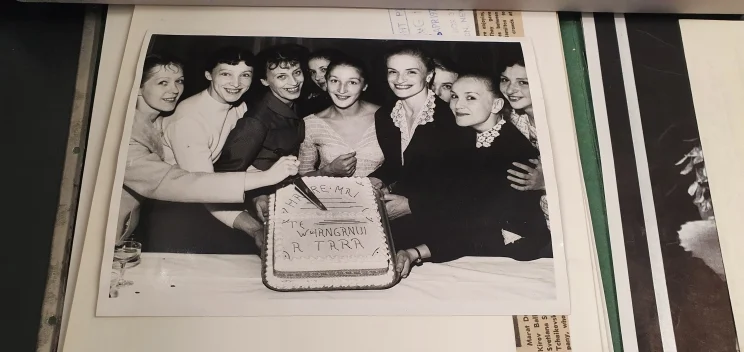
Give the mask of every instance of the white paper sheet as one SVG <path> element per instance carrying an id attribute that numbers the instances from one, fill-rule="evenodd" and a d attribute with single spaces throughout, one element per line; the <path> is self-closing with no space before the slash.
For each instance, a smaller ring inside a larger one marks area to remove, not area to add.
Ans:
<path id="1" fill-rule="evenodd" d="M 741 232 L 744 227 L 744 181 L 744 104 L 744 30 L 744 21 L 717 21 L 681 20 L 680 26 L 699 131 L 705 154 L 705 164 L 714 205 L 720 248 L 724 263 L 739 345 L 744 347 L 744 258 L 741 253 L 744 248 L 744 237 Z"/>
<path id="2" fill-rule="evenodd" d="M 102 319 L 94 317 L 96 275 L 100 262 L 102 239 L 99 234 L 106 211 L 94 210 L 91 214 L 88 234 L 98 231 L 96 236 L 87 236 L 71 313 L 65 351 L 133 350 L 232 350 L 248 344 L 253 348 L 268 350 L 302 349 L 309 350 L 343 347 L 342 341 L 349 341 L 361 351 L 375 351 L 395 345 L 403 349 L 422 350 L 514 351 L 513 330 L 510 317 L 457 317 L 420 319 L 383 317 L 377 318 L 352 317 L 312 318 L 215 318 Z M 524 13 L 525 33 L 533 39 L 544 84 L 552 88 L 546 90 L 546 108 L 558 118 L 549 124 L 557 153 L 556 168 L 566 182 L 560 184 L 561 193 L 567 194 L 565 202 L 573 204 L 581 199 L 581 176 L 575 147 L 563 148 L 574 144 L 575 140 L 563 60 L 555 60 L 562 52 L 556 15 L 552 13 Z M 566 239 L 567 258 L 571 266 L 570 284 L 575 308 L 571 317 L 571 329 L 579 332 L 573 338 L 573 347 L 578 350 L 595 350 L 600 343 L 600 328 L 597 324 L 597 306 L 586 302 L 596 302 L 586 219 L 585 209 L 572 209 L 563 216 L 565 226 L 575 232 Z M 246 9 L 214 9 L 210 11 L 171 7 L 142 9 L 134 19 L 135 26 L 155 22 L 187 22 L 212 18 L 229 22 L 248 17 L 260 18 L 270 12 L 286 14 L 288 10 L 250 9 L 251 13 L 237 13 Z M 349 12 L 345 10 L 326 10 L 325 14 L 344 18 L 349 23 L 389 23 L 388 13 L 379 11 Z M 100 191 L 93 198 L 93 204 L 106 204 L 111 191 Z M 130 54 L 121 62 L 133 72 L 135 68 L 136 57 Z M 311 326 L 322 326 L 323 331 L 334 331 L 334 342 L 327 335 L 313 333 Z M 101 173 L 113 174 L 113 164 L 102 161 Z M 288 331 L 295 331 L 297 339 L 277 339 Z M 104 95 L 106 85 L 99 82 L 98 96 Z M 120 342 L 122 334 L 139 337 Z M 104 154 L 114 152 L 109 142 Z M 121 96 L 114 105 L 121 108 Z M 112 85 L 109 81 L 108 94 L 112 94 Z"/>

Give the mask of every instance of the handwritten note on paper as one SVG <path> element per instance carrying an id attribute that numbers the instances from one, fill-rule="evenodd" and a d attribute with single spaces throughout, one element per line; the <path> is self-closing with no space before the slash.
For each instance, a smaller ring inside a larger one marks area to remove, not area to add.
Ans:
<path id="1" fill-rule="evenodd" d="M 513 317 L 514 326 L 516 341 L 517 352 L 527 352 L 550 351 L 565 352 L 572 351 L 568 320 L 567 316 L 558 316 L 518 315 Z"/>
<path id="2" fill-rule="evenodd" d="M 500 11 L 466 10 L 449 11 L 443 10 L 415 10 L 389 9 L 389 14 L 392 34 L 403 35 L 477 36 L 524 37 L 524 30 L 521 12 Z M 532 352 L 549 351 L 568 352 L 572 351 L 570 334 L 568 324 L 568 316 L 519 316 L 513 316 L 517 352 Z"/>
<path id="3" fill-rule="evenodd" d="M 520 12 L 502 11 L 487 11 L 475 10 L 475 19 L 478 36 L 518 37 L 524 36 L 523 24 L 521 14 Z"/>
<path id="4" fill-rule="evenodd" d="M 417 10 L 389 9 L 389 14 L 392 33 L 400 35 L 446 35 L 469 36 L 476 36 L 475 19 L 471 10 Z"/>
<path id="5" fill-rule="evenodd" d="M 400 35 L 434 35 L 483 36 L 516 37 L 524 36 L 521 12 L 504 11 L 464 10 L 419 10 L 389 9 L 389 15 L 392 33 Z"/>

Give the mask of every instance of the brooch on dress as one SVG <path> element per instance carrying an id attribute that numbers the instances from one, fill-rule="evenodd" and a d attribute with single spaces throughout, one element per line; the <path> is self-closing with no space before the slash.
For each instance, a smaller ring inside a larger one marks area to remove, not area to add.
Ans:
<path id="1" fill-rule="evenodd" d="M 501 119 L 495 126 L 484 132 L 478 133 L 477 134 L 476 148 L 486 147 L 490 147 L 494 139 L 500 135 L 500 130 L 506 121 L 506 120 Z"/>

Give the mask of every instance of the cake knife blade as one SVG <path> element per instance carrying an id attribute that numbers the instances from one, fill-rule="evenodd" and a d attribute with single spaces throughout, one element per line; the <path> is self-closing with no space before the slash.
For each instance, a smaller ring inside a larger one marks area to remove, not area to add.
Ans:
<path id="1" fill-rule="evenodd" d="M 301 175 L 296 175 L 290 177 L 285 180 L 290 182 L 294 185 L 296 190 L 307 199 L 311 203 L 318 208 L 322 210 L 327 211 L 327 209 L 324 205 L 310 189 L 302 179 Z M 270 151 L 280 156 L 287 156 L 292 154 L 282 148 L 277 148 Z"/>
<path id="2" fill-rule="evenodd" d="M 309 201 L 318 208 L 324 211 L 327 211 L 327 208 L 325 206 L 312 191 L 302 179 L 302 177 L 294 176 L 292 183 L 300 194 L 302 194 Z"/>

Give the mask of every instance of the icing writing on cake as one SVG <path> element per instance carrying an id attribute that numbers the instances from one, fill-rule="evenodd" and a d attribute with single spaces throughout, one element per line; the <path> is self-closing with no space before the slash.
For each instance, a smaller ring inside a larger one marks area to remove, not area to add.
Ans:
<path id="1" fill-rule="evenodd" d="M 368 211 L 375 206 L 369 185 L 364 182 L 357 180 L 349 180 L 343 184 L 339 184 L 337 179 L 332 178 L 316 179 L 310 178 L 308 185 L 310 189 L 326 207 L 331 212 L 359 212 Z M 296 190 L 292 187 L 287 187 L 281 191 L 277 201 L 277 208 L 276 210 L 278 214 L 292 214 L 315 213 L 322 217 L 317 208 Z M 312 181 L 322 181 L 316 183 Z"/>
<path id="2" fill-rule="evenodd" d="M 330 185 L 323 184 L 316 186 L 308 186 L 314 193 L 336 194 L 346 195 L 352 198 L 356 198 L 359 194 L 359 190 L 353 190 L 349 188 L 342 186 L 336 186 Z"/>
<path id="3" fill-rule="evenodd" d="M 370 233 L 380 227 L 373 225 L 372 219 L 363 218 L 355 219 L 332 219 L 310 220 L 283 220 L 279 227 L 283 233 L 282 240 L 286 252 L 291 253 L 290 258 L 299 257 L 352 256 L 362 253 L 370 255 L 364 251 L 369 246 L 371 241 L 376 242 L 377 239 L 370 239 Z"/>
<path id="4" fill-rule="evenodd" d="M 272 273 L 278 277 L 302 280 L 324 277 L 331 281 L 336 276 L 339 284 L 351 277 L 360 285 L 391 280 L 392 270 L 391 254 L 374 190 L 368 178 L 302 177 L 306 184 L 326 207 L 327 211 L 320 210 L 311 203 L 292 186 L 280 188 L 271 198 L 270 222 L 267 245 L 270 250 Z"/>

